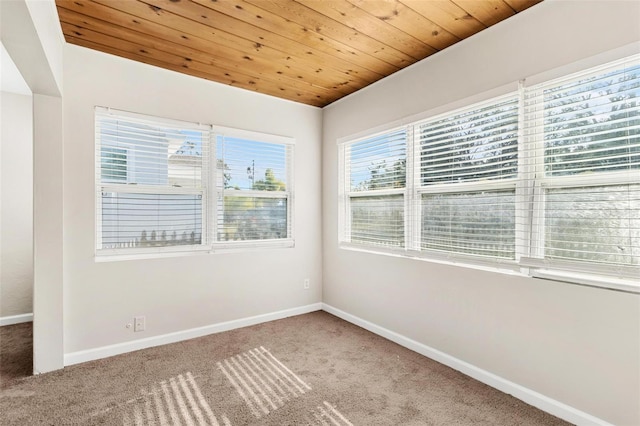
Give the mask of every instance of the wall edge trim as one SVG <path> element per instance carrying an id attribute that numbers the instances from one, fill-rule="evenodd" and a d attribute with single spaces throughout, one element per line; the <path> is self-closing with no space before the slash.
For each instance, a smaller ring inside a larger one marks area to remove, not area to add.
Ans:
<path id="1" fill-rule="evenodd" d="M 608 422 L 530 389 L 513 382 L 424 344 L 346 312 L 322 302 L 322 310 L 389 340 L 420 354 L 441 363 L 496 389 L 513 396 L 532 406 L 576 425 L 611 426 Z"/>
<path id="2" fill-rule="evenodd" d="M 0 326 L 4 326 L 28 322 L 33 322 L 33 313 L 26 313 L 22 314 L 10 316 L 0 317 Z"/>
<path id="3" fill-rule="evenodd" d="M 153 347 L 182 341 L 263 323 L 276 320 L 322 310 L 322 302 L 312 304 L 244 318 L 217 323 L 209 325 L 126 342 L 68 353 L 64 354 L 64 366 L 68 366 Z"/>

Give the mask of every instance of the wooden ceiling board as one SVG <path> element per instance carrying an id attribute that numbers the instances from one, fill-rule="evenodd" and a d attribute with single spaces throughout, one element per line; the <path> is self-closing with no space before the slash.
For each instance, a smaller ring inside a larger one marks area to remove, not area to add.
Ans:
<path id="1" fill-rule="evenodd" d="M 514 10 L 506 3 L 502 0 L 486 0 L 482 1 L 472 0 L 454 0 L 454 3 L 483 24 L 488 27 L 512 16 L 515 14 Z"/>
<path id="2" fill-rule="evenodd" d="M 137 46 L 138 53 L 125 49 L 119 49 L 133 53 L 149 54 L 150 49 L 176 56 L 175 60 L 182 59 L 188 63 L 190 69 L 197 69 L 199 64 L 212 65 L 221 70 L 230 71 L 240 74 L 245 67 L 245 61 L 231 56 L 226 57 L 221 60 L 212 57 L 204 51 L 198 49 L 206 46 L 198 45 L 198 40 L 191 40 L 195 43 L 188 47 L 167 39 L 168 30 L 164 32 L 165 38 L 151 36 L 153 31 L 142 33 L 121 26 L 118 32 L 119 38 L 124 41 L 132 43 Z M 95 42 L 99 42 L 96 38 L 97 34 L 106 35 L 111 28 L 109 23 L 82 15 L 76 12 L 64 9 L 60 9 L 59 13 L 65 34 Z M 305 84 L 301 82 L 297 74 L 285 68 L 279 68 L 267 61 L 257 60 L 256 74 L 255 78 L 278 87 L 279 92 L 283 86 L 300 90 L 309 91 Z M 329 99 L 339 96 L 334 88 L 328 88 L 315 84 L 312 91 L 324 99 Z M 115 47 L 121 47 L 118 41 L 112 40 L 109 43 Z M 179 34 L 174 40 L 181 41 Z M 348 94 L 346 90 L 341 92 L 339 93 Z M 66 27 L 66 23 L 72 25 Z"/>
<path id="3" fill-rule="evenodd" d="M 193 61 L 192 66 L 183 66 L 183 73 L 194 74 L 190 71 L 199 66 L 198 61 L 207 64 L 213 64 L 223 71 L 223 76 L 229 77 L 229 70 L 235 75 L 241 74 L 245 78 L 241 81 L 247 81 L 254 91 L 256 78 L 264 82 L 259 87 L 262 92 L 266 83 L 276 86 L 269 90 L 269 94 L 282 95 L 286 88 L 301 88 L 307 91 L 322 95 L 320 100 L 317 104 L 327 100 L 342 97 L 337 93 L 347 94 L 353 90 L 344 90 L 340 87 L 327 89 L 318 84 L 318 78 L 310 88 L 300 80 L 299 74 L 287 67 L 274 68 L 274 63 L 258 60 L 259 66 L 247 67 L 242 52 L 235 52 L 228 49 L 231 53 L 220 58 L 221 51 L 225 51 L 224 46 L 216 46 L 217 55 L 213 56 L 197 49 L 210 47 L 211 43 L 189 35 L 187 39 L 183 38 L 184 34 L 172 32 L 160 26 L 152 27 L 153 23 L 149 23 L 140 18 L 134 18 L 136 25 L 145 25 L 146 43 L 142 33 L 137 38 L 134 30 L 129 30 L 132 26 L 122 26 L 111 30 L 111 34 L 116 34 L 116 38 L 129 41 L 134 40 L 139 41 L 138 50 L 149 50 L 146 48 L 156 48 L 162 51 L 174 53 L 189 63 Z M 81 21 L 78 14 L 74 15 L 70 10 L 59 8 L 59 13 L 62 22 L 66 21 L 84 28 L 106 33 L 105 28 L 109 24 L 85 16 Z M 189 40 L 189 50 L 184 50 L 188 46 L 172 43 L 172 36 L 174 42 L 180 40 Z M 229 80 L 236 85 L 237 81 L 233 78 L 217 77 L 229 85 Z M 111 39 L 110 43 L 116 48 L 120 48 L 116 39 Z M 291 100 L 300 100 L 300 96 L 289 96 Z M 154 38 L 153 34 L 162 34 L 162 39 Z M 83 35 L 86 39 L 90 35 L 85 31 Z M 119 12 L 112 11 L 112 18 Z M 83 38 L 76 34 L 72 34 L 76 38 Z M 131 49 L 127 49 L 128 53 L 133 53 Z M 79 1 L 74 1 L 76 6 Z M 64 31 L 67 36 L 69 31 Z M 90 33 L 95 37 L 96 33 Z M 249 76 L 246 70 L 250 70 Z"/>
<path id="4" fill-rule="evenodd" d="M 345 0 L 309 0 L 304 3 L 307 7 L 340 23 L 355 31 L 359 31 L 368 37 L 379 42 L 383 45 L 382 49 L 392 53 L 402 60 L 414 62 L 432 54 L 438 51 L 427 44 L 396 28 L 379 19 Z"/>
<path id="5" fill-rule="evenodd" d="M 325 106 L 376 81 L 536 4 L 543 0 L 56 0 L 61 26 L 67 42 L 118 56 L 221 83 L 319 107 Z"/>
<path id="6" fill-rule="evenodd" d="M 398 0 L 348 0 L 353 4 L 375 17 L 420 40 L 437 50 L 441 50 L 461 40 L 444 29 L 405 5 Z"/>
<path id="7" fill-rule="evenodd" d="M 318 12 L 304 4 L 291 0 L 245 0 L 246 2 L 309 28 L 326 37 L 339 39 L 346 45 L 350 46 L 354 49 L 366 52 L 382 61 L 387 63 L 395 68 L 394 72 L 416 61 L 416 59 L 390 48 L 360 31 L 355 30 L 344 24 Z"/>
<path id="8" fill-rule="evenodd" d="M 261 79 L 259 74 L 244 74 L 236 70 L 215 65 L 206 64 L 195 60 L 187 60 L 181 56 L 168 53 L 152 47 L 141 48 L 134 42 L 109 36 L 70 24 L 63 23 L 62 27 L 65 34 L 70 34 L 77 38 L 84 39 L 97 45 L 110 46 L 123 54 L 118 56 L 134 55 L 152 60 L 157 64 L 165 64 L 171 66 L 173 70 L 179 69 L 184 73 L 197 76 L 210 75 L 216 80 L 222 80 L 231 85 L 242 87 L 247 86 L 259 92 L 287 99 L 305 103 L 318 105 L 325 102 L 318 93 L 307 90 L 299 90 L 307 87 L 300 83 L 287 85 L 285 84 L 275 85 L 268 81 Z"/>
<path id="9" fill-rule="evenodd" d="M 474 18 L 450 0 L 431 0 L 427 1 L 421 0 L 399 0 L 404 4 L 422 15 L 430 18 L 433 22 L 461 39 L 466 38 L 486 28 L 481 22 Z"/>
<path id="10" fill-rule="evenodd" d="M 280 65 L 279 73 L 295 73 L 297 78 L 308 74 L 310 64 L 315 65 L 314 72 L 324 63 L 317 61 L 313 63 L 305 57 L 289 55 L 285 52 L 273 49 L 270 47 L 244 38 L 218 30 L 214 31 L 209 27 L 205 25 L 174 14 L 165 10 L 155 11 L 145 3 L 130 1 L 126 2 L 103 2 L 138 17 L 144 15 L 145 19 L 155 23 L 169 25 L 166 32 L 171 32 L 171 28 L 177 28 L 188 40 L 203 39 L 208 46 L 208 53 L 217 58 L 227 52 L 246 62 L 245 67 L 254 68 L 261 59 Z M 321 76 L 315 73 L 312 84 L 316 85 L 321 83 L 325 75 L 332 80 L 326 85 L 337 90 L 341 90 L 346 86 L 353 86 L 349 92 L 355 91 L 369 83 L 373 77 L 378 80 L 381 76 L 356 67 L 350 67 L 351 75 L 331 67 L 324 66 Z M 344 66 L 350 65 L 347 61 L 342 61 Z M 365 78 L 359 76 L 366 73 Z"/>
<path id="11" fill-rule="evenodd" d="M 503 0 L 517 13 L 518 13 L 538 3 L 538 1 L 534 0 Z"/>
<path id="12" fill-rule="evenodd" d="M 238 4 L 226 1 L 192 0 L 195 2 L 227 15 L 235 17 L 262 29 L 299 42 L 307 46 L 311 46 L 327 54 L 335 56 L 350 63 L 364 64 L 366 69 L 359 67 L 355 70 L 348 70 L 351 74 L 360 75 L 369 81 L 381 78 L 386 75 L 397 70 L 397 68 L 366 53 L 352 48 L 330 37 L 325 36 L 302 25 L 258 7 L 244 1 Z"/>
<path id="13" fill-rule="evenodd" d="M 218 29 L 218 34 L 230 37 L 239 45 L 245 45 L 248 40 L 251 46 L 251 58 L 255 55 L 265 55 L 271 51 L 278 51 L 285 61 L 301 61 L 306 69 L 315 71 L 320 68 L 324 70 L 334 69 L 343 75 L 341 84 L 347 84 L 351 81 L 360 79 L 357 72 L 342 71 L 350 63 L 340 60 L 317 49 L 313 46 L 308 46 L 299 42 L 262 29 L 240 20 L 218 12 L 188 0 L 144 0 L 143 4 L 153 13 L 160 15 L 170 16 L 175 20 L 182 20 L 185 26 L 197 26 L 204 29 Z M 127 8 L 131 8 L 134 2 L 126 1 Z M 96 0 L 102 2 L 106 2 L 109 0 Z M 369 81 L 365 79 L 362 83 Z"/>
<path id="14" fill-rule="evenodd" d="M 169 64 L 141 55 L 125 52 L 110 46 L 103 45 L 78 38 L 70 36 L 65 36 L 66 41 L 72 44 L 107 53 L 129 59 L 139 62 L 144 63 L 180 73 L 184 73 L 183 67 Z M 252 90 L 257 92 L 257 88 L 253 88 L 249 86 L 244 87 L 242 79 L 235 75 L 228 77 L 228 81 L 211 74 L 199 72 L 195 70 L 189 70 L 189 75 L 229 85 L 229 86 L 240 87 L 247 90 Z M 309 102 L 309 105 L 314 105 L 314 103 Z"/>

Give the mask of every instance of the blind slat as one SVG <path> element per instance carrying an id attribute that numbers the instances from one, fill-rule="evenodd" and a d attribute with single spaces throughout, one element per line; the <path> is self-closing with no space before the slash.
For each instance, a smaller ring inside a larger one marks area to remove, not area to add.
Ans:
<path id="1" fill-rule="evenodd" d="M 518 141 L 518 112 L 519 98 L 514 95 L 495 103 L 489 103 L 459 111 L 454 111 L 443 117 L 417 124 L 416 132 L 420 149 L 420 177 L 423 185 L 438 183 L 457 183 L 489 179 L 510 179 L 517 175 Z M 446 127 L 442 129 L 443 123 L 447 123 Z"/>

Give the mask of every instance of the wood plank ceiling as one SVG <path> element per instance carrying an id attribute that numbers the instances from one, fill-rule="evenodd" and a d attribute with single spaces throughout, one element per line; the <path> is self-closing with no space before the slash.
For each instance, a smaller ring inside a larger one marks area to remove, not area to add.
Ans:
<path id="1" fill-rule="evenodd" d="M 61 26 L 67 42 L 194 76 L 311 105 L 323 107 L 339 99 L 507 18 L 542 0 L 56 0 Z"/>

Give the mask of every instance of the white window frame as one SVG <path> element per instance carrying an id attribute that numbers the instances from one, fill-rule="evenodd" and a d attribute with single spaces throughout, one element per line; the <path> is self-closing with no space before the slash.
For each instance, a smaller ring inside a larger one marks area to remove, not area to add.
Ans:
<path id="1" fill-rule="evenodd" d="M 198 123 L 192 123 L 97 106 L 95 110 L 95 154 L 94 169 L 96 194 L 95 199 L 95 261 L 99 262 L 187 255 L 242 251 L 254 249 L 289 248 L 295 246 L 294 205 L 294 165 L 295 161 L 294 152 L 295 138 Z M 287 176 L 287 191 L 237 191 L 233 196 L 285 199 L 287 204 L 287 237 L 280 239 L 236 241 L 219 241 L 217 227 L 218 201 L 224 193 L 217 185 L 216 137 L 225 135 L 261 142 L 285 145 Z M 208 132 L 208 158 L 203 159 L 202 178 L 203 186 L 199 188 L 175 187 L 135 184 L 131 184 L 134 172 L 129 161 L 136 154 L 126 148 L 119 148 L 127 151 L 127 181 L 119 183 L 115 182 L 101 182 L 101 149 L 99 115 L 106 113 L 125 118 L 174 127 L 180 127 L 186 125 L 185 130 L 199 129 Z M 155 247 L 100 248 L 102 237 L 102 193 L 145 194 L 172 194 L 199 195 L 202 200 L 201 221 L 202 219 L 201 243 L 196 245 L 182 245 Z"/>
<path id="2" fill-rule="evenodd" d="M 95 252 L 96 258 L 105 258 L 123 255 L 132 256 L 205 251 L 209 249 L 211 236 L 207 231 L 208 227 L 208 207 L 210 174 L 205 165 L 207 161 L 203 161 L 202 176 L 203 187 L 199 188 L 173 187 L 166 185 L 152 185 L 140 184 L 132 185 L 132 165 L 130 161 L 135 155 L 131 149 L 127 149 L 127 181 L 122 183 L 110 182 L 102 183 L 101 165 L 101 154 L 102 146 L 100 121 L 102 117 L 109 116 L 126 119 L 143 124 L 162 126 L 177 129 L 206 131 L 211 139 L 211 126 L 129 112 L 105 107 L 95 106 L 95 154 L 96 158 L 95 167 L 96 202 L 95 209 L 96 220 L 95 243 Z M 102 197 L 103 193 L 165 195 L 177 194 L 200 196 L 202 201 L 200 234 L 202 238 L 200 244 L 192 245 L 173 245 L 153 247 L 128 247 L 123 243 L 124 247 L 112 248 L 102 248 Z"/>
<path id="3" fill-rule="evenodd" d="M 216 241 L 211 251 L 231 251 L 239 249 L 252 249 L 268 247 L 281 248 L 290 248 L 295 246 L 294 233 L 295 226 L 293 210 L 294 204 L 294 156 L 295 138 L 267 134 L 219 126 L 214 126 L 214 138 L 219 136 L 244 139 L 259 142 L 281 145 L 285 146 L 285 162 L 287 170 L 286 176 L 287 182 L 286 191 L 270 191 L 248 190 L 237 191 L 232 189 L 226 189 L 215 183 L 211 186 L 215 192 L 213 199 L 219 204 L 227 194 L 234 197 L 261 198 L 270 198 L 286 200 L 287 208 L 287 238 L 274 239 L 229 241 L 218 241 L 218 207 L 212 209 L 212 228 L 211 232 L 215 237 Z M 213 141 L 211 150 L 213 157 L 211 164 L 216 164 L 217 158 L 215 145 L 218 145 Z M 215 170 L 214 175 L 217 171 L 217 166 L 212 166 Z"/>
<path id="4" fill-rule="evenodd" d="M 339 240 L 341 246 L 356 249 L 365 249 L 370 248 L 376 252 L 394 253 L 405 252 L 405 247 L 399 247 L 353 243 L 351 240 L 351 222 L 352 218 L 351 209 L 351 201 L 356 198 L 379 197 L 399 195 L 403 195 L 404 207 L 403 213 L 404 221 L 405 243 L 406 246 L 406 240 L 408 221 L 407 222 L 408 201 L 407 181 L 404 188 L 396 188 L 378 189 L 362 191 L 352 191 L 350 179 L 351 171 L 349 167 L 340 167 L 339 171 L 340 193 L 340 207 L 339 222 L 343 225 L 339 227 Z M 405 126 L 400 126 L 355 139 L 339 144 L 339 157 L 341 165 L 345 165 L 346 147 L 352 145 L 367 139 L 373 138 L 398 131 Z M 409 167 L 409 158 L 407 155 L 406 162 L 406 167 Z M 407 144 L 410 136 L 411 135 L 407 134 Z"/>
<path id="5" fill-rule="evenodd" d="M 390 190 L 389 193 L 405 194 L 405 246 L 397 249 L 357 244 L 349 241 L 350 198 L 371 195 L 382 195 L 380 191 L 362 192 L 350 192 L 344 146 L 398 128 L 398 123 L 381 126 L 374 132 L 361 132 L 356 136 L 340 138 L 337 142 L 339 167 L 338 208 L 338 242 L 340 248 L 377 254 L 393 255 L 537 278 L 548 279 L 576 284 L 640 293 L 639 267 L 600 264 L 592 265 L 585 262 L 557 261 L 550 262 L 543 258 L 544 240 L 544 216 L 545 194 L 548 189 L 558 188 L 621 185 L 640 182 L 632 179 L 632 172 L 626 171 L 601 172 L 594 176 L 585 175 L 547 178 L 544 174 L 544 165 L 535 161 L 545 147 L 540 129 L 543 124 L 541 116 L 532 123 L 525 123 L 525 96 L 526 80 L 518 82 L 519 108 L 518 133 L 518 163 L 517 178 L 501 181 L 437 184 L 426 187 L 420 187 L 420 147 L 413 127 L 426 119 L 432 120 L 440 116 L 456 114 L 456 110 L 470 109 L 485 102 L 494 102 L 504 95 L 476 103 L 477 96 L 466 101 L 456 102 L 454 106 L 438 108 L 438 115 L 426 113 L 417 118 L 401 120 L 407 131 L 407 148 L 406 187 L 401 190 Z M 501 259 L 482 259 L 477 256 L 458 253 L 442 253 L 420 250 L 421 215 L 420 201 L 423 194 L 450 192 L 493 190 L 514 188 L 516 217 L 515 241 L 516 255 L 515 260 Z M 548 74 L 542 81 L 538 75 L 531 78 L 538 84 L 551 80 Z M 626 57 L 619 62 L 629 61 L 632 57 Z M 526 144 L 533 144 L 533 148 L 524 148 Z M 612 62 L 604 64 L 602 68 L 611 66 Z"/>
<path id="6" fill-rule="evenodd" d="M 413 234 L 410 238 L 412 245 L 409 249 L 417 252 L 419 256 L 437 260 L 456 263 L 460 262 L 483 266 L 499 266 L 503 269 L 519 270 L 517 261 L 522 254 L 521 250 L 516 243 L 515 250 L 515 259 L 495 258 L 457 252 L 442 252 L 434 250 L 424 250 L 420 248 L 422 221 L 422 195 L 427 194 L 468 193 L 476 192 L 514 190 L 516 220 L 519 217 L 517 200 L 519 195 L 518 178 L 495 180 L 432 184 L 427 186 L 420 185 L 420 144 L 416 137 L 411 144 L 413 150 L 412 191 L 414 209 L 412 215 L 415 219 L 413 223 Z M 510 92 L 503 95 L 494 97 L 465 107 L 459 108 L 412 123 L 411 128 L 419 127 L 422 123 L 460 114 L 503 102 L 505 100 L 518 96 L 517 92 Z M 515 233 L 520 232 L 518 220 L 516 221 Z M 520 130 L 522 117 L 518 118 L 518 125 Z M 520 161 L 520 147 L 518 143 L 518 161 Z M 412 134 L 417 132 L 412 130 Z"/>
<path id="7" fill-rule="evenodd" d="M 560 176 L 547 176 L 544 161 L 530 161 L 524 171 L 525 179 L 532 189 L 531 195 L 533 207 L 538 211 L 528 211 L 531 229 L 529 245 L 530 253 L 522 257 L 520 263 L 523 268 L 530 276 L 599 286 L 640 293 L 640 272 L 638 267 L 621 265 L 599 264 L 576 261 L 555 259 L 545 259 L 545 225 L 544 221 L 547 191 L 554 189 L 575 189 L 593 187 L 603 187 L 619 185 L 640 184 L 639 171 L 602 171 L 592 174 Z M 528 97 L 541 99 L 545 86 L 559 84 L 566 80 L 570 82 L 576 79 L 599 75 L 609 69 L 634 61 L 640 61 L 640 55 L 636 54 L 583 70 L 548 79 L 531 86 Z M 533 114 L 535 118 L 528 120 L 525 135 L 523 139 L 524 143 L 533 147 L 529 149 L 530 155 L 538 159 L 544 158 L 544 123 L 543 118 L 544 104 L 540 104 Z M 523 99 L 528 85 L 524 85 L 521 89 Z M 524 102 L 521 109 L 525 113 Z"/>
<path id="8" fill-rule="evenodd" d="M 420 186 L 420 146 L 416 129 L 422 123 L 500 102 L 514 96 L 513 86 L 509 86 L 509 90 L 497 96 L 487 94 L 478 102 L 475 98 L 473 103 L 421 117 L 400 126 L 390 126 L 385 130 L 355 138 L 343 138 L 338 141 L 339 177 L 339 210 L 338 214 L 339 230 L 339 247 L 352 250 L 415 258 L 442 263 L 460 265 L 482 269 L 497 270 L 509 273 L 520 274 L 520 267 L 517 261 L 522 254 L 520 249 L 516 244 L 516 259 L 493 258 L 454 252 L 441 252 L 433 250 L 424 250 L 420 248 L 422 220 L 421 198 L 423 194 L 438 194 L 458 192 L 474 192 L 486 190 L 515 190 L 516 210 L 518 206 L 517 200 L 522 190 L 518 185 L 519 179 L 481 181 L 477 182 L 447 183 Z M 396 131 L 404 127 L 407 135 L 406 146 L 406 188 L 363 191 L 350 191 L 349 173 L 346 160 L 346 146 L 380 135 Z M 385 195 L 404 195 L 404 215 L 405 243 L 404 247 L 391 247 L 353 243 L 350 239 L 350 221 L 351 215 L 350 202 L 352 198 Z M 519 215 L 516 211 L 516 234 L 525 232 L 521 228 L 525 225 L 518 219 Z"/>

